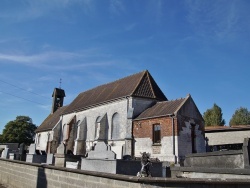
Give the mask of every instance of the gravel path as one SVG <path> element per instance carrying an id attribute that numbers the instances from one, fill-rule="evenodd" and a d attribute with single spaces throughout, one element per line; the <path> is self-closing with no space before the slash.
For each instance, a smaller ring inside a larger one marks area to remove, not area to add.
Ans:
<path id="1" fill-rule="evenodd" d="M 0 183 L 0 188 L 7 188 L 5 187 L 1 184 Z"/>

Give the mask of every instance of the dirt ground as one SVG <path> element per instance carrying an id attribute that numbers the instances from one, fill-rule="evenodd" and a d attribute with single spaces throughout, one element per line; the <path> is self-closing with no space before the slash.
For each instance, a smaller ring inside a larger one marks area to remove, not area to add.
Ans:
<path id="1" fill-rule="evenodd" d="M 7 188 L 1 184 L 0 183 L 0 188 Z"/>

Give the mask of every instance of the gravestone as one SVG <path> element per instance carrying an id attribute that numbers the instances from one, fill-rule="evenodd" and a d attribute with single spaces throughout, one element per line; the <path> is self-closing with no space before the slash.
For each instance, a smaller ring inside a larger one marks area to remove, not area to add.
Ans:
<path id="1" fill-rule="evenodd" d="M 82 156 L 70 154 L 66 154 L 65 151 L 66 153 L 66 148 L 64 144 L 62 142 L 58 147 L 57 149 L 57 153 L 54 155 L 55 159 L 55 166 L 62 167 L 66 167 L 66 162 L 75 162 L 80 161 L 80 160 Z"/>
<path id="2" fill-rule="evenodd" d="M 116 173 L 116 169 L 117 165 L 116 160 L 116 154 L 111 150 L 111 146 L 107 145 L 104 141 L 99 141 L 95 146 L 93 151 L 88 152 L 87 157 L 88 158 L 82 158 L 81 163 L 81 170 L 95 171 L 111 173 Z"/>
<path id="3" fill-rule="evenodd" d="M 10 160 L 14 160 L 15 158 L 15 154 L 13 153 L 9 153 L 9 158 Z"/>
<path id="4" fill-rule="evenodd" d="M 248 138 L 244 138 L 242 150 L 243 150 L 244 166 L 244 168 L 248 168 L 249 170 L 250 166 L 250 139 Z"/>
<path id="5" fill-rule="evenodd" d="M 29 154 L 36 154 L 36 144 L 31 144 L 29 147 Z"/>
<path id="6" fill-rule="evenodd" d="M 51 154 L 47 154 L 46 164 L 50 165 L 54 165 L 55 161 L 55 159 L 54 154 L 50 153 Z"/>
<path id="7" fill-rule="evenodd" d="M 46 157 L 48 156 L 44 155 L 39 155 L 39 152 L 36 151 L 36 144 L 31 144 L 29 147 L 29 152 L 26 156 L 26 162 L 35 163 L 45 163 L 46 161 Z"/>
<path id="8" fill-rule="evenodd" d="M 88 158 L 97 159 L 116 159 L 116 154 L 111 150 L 111 146 L 109 145 L 107 145 L 103 142 L 97 142 L 97 144 L 95 146 L 93 151 L 88 152 Z"/>
<path id="9" fill-rule="evenodd" d="M 8 146 L 5 146 L 5 149 L 2 151 L 1 158 L 8 159 L 9 157 L 9 150 Z"/>
<path id="10" fill-rule="evenodd" d="M 23 143 L 21 143 L 19 149 L 19 160 L 22 161 L 26 161 L 26 155 L 25 144 Z"/>
<path id="11" fill-rule="evenodd" d="M 65 150 L 66 150 L 65 144 L 62 143 L 58 146 L 57 151 L 56 153 L 59 154 L 65 154 Z"/>
<path id="12" fill-rule="evenodd" d="M 77 169 L 79 168 L 79 161 L 75 162 L 66 162 L 66 168 Z"/>

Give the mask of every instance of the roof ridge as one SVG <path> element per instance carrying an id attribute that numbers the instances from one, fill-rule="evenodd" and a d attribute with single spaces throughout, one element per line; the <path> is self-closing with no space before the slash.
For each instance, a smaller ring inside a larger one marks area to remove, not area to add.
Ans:
<path id="1" fill-rule="evenodd" d="M 116 80 L 106 83 L 96 86 L 90 89 L 84 91 L 79 94 L 80 95 L 81 94 L 95 89 L 101 87 L 114 83 L 124 79 L 127 78 L 134 76 L 138 74 L 140 74 L 147 71 L 148 70 L 143 70 L 145 71 L 140 71 L 142 72 L 135 73 L 131 75 L 126 76 L 122 78 L 120 78 Z"/>
<path id="2" fill-rule="evenodd" d="M 189 93 L 184 99 L 184 100 L 179 106 L 174 113 L 176 116 L 177 113 L 180 109 L 191 96 Z"/>
<path id="3" fill-rule="evenodd" d="M 184 98 L 180 97 L 182 98 L 178 98 L 168 101 L 166 102 L 168 102 L 180 100 L 186 99 Z"/>

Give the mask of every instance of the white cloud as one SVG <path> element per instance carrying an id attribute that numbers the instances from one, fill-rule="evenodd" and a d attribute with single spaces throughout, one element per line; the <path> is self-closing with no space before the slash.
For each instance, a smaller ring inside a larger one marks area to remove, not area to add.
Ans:
<path id="1" fill-rule="evenodd" d="M 103 55 L 95 49 L 88 49 L 90 50 L 86 50 L 79 52 L 54 51 L 50 51 L 36 54 L 29 55 L 21 54 L 10 54 L 0 53 L 0 64 L 4 64 L 9 63 L 22 65 L 36 68 L 60 70 L 75 70 L 80 68 L 89 67 L 101 67 L 110 66 L 116 64 L 115 60 L 110 60 L 110 58 L 104 54 Z M 106 60 L 103 59 L 106 58 Z"/>

